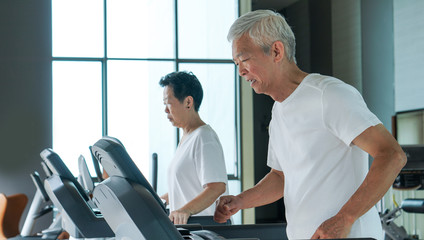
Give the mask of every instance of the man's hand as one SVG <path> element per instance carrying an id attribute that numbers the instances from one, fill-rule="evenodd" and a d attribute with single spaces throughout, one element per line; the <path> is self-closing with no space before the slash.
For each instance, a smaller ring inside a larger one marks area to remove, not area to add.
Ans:
<path id="1" fill-rule="evenodd" d="M 181 209 L 173 211 L 172 211 L 169 216 L 169 218 L 173 223 L 178 225 L 182 224 L 186 224 L 188 220 L 191 215 L 189 211 Z"/>
<path id="2" fill-rule="evenodd" d="M 241 198 L 236 196 L 229 195 L 220 197 L 217 203 L 214 216 L 214 221 L 218 222 L 219 223 L 223 223 L 227 221 L 233 215 L 238 212 L 241 208 Z"/>
<path id="3" fill-rule="evenodd" d="M 265 205 L 276 201 L 282 198 L 284 194 L 284 175 L 282 171 L 271 169 L 271 171 L 258 183 L 253 187 L 243 192 L 236 196 L 229 195 L 220 197 L 217 203 L 215 212 L 214 216 L 214 220 L 219 223 L 223 223 L 227 221 L 233 215 L 242 209 L 252 208 Z"/>
<path id="4" fill-rule="evenodd" d="M 330 238 L 335 239 L 346 238 L 350 232 L 353 223 L 350 223 L 346 218 L 341 215 L 337 215 L 327 220 L 320 225 L 311 238 L 312 239 L 326 239 Z"/>

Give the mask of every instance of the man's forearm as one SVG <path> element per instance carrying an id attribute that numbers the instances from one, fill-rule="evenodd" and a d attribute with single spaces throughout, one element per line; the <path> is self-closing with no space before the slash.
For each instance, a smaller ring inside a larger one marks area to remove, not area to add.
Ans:
<path id="1" fill-rule="evenodd" d="M 384 195 L 393 183 L 398 174 L 406 162 L 404 155 L 400 152 L 394 152 L 386 156 L 376 156 L 364 181 L 357 190 L 339 212 L 342 215 L 351 223 L 355 221 L 364 214 L 378 202 Z"/>
<path id="2" fill-rule="evenodd" d="M 242 209 L 252 208 L 265 205 L 276 201 L 283 197 L 284 193 L 284 177 L 283 173 L 272 169 L 261 181 L 252 188 L 245 191 L 239 194 L 238 197 L 242 199 Z"/>

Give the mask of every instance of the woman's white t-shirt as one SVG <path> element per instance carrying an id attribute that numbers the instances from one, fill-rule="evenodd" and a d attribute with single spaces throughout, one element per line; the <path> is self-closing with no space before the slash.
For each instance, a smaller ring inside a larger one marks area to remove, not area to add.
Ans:
<path id="1" fill-rule="evenodd" d="M 174 157 L 168 168 L 168 192 L 170 211 L 178 210 L 196 197 L 203 191 L 206 184 L 216 182 L 222 182 L 226 184 L 227 189 L 224 194 L 228 195 L 228 190 L 227 175 L 222 147 L 217 135 L 209 125 L 203 125 L 187 135 L 183 141 L 179 144 Z M 212 205 L 196 215 L 199 216 L 213 216 L 215 211 L 215 204 Z"/>
<path id="2" fill-rule="evenodd" d="M 335 215 L 354 193 L 363 181 L 368 171 L 368 154 L 351 142 L 366 129 L 382 122 L 368 109 L 360 93 L 351 86 L 335 78 L 316 74 L 309 74 L 289 97 L 282 102 L 275 102 L 272 111 L 272 118 L 269 129 L 270 136 L 268 154 L 268 165 L 272 168 L 283 172 L 285 177 L 284 188 L 284 199 L 287 223 L 287 234 L 290 239 L 309 239 L 321 223 Z M 372 237 L 378 239 L 383 238 L 382 227 L 375 206 L 355 222 L 348 237 Z"/>

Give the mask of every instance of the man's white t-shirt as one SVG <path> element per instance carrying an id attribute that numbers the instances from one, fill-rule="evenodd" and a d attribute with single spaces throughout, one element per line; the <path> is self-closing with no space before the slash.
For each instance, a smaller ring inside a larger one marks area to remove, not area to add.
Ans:
<path id="1" fill-rule="evenodd" d="M 208 125 L 203 125 L 192 132 L 185 137 L 184 141 L 180 142 L 173 159 L 168 168 L 168 192 L 170 211 L 178 210 L 196 197 L 203 191 L 206 184 L 216 182 L 222 182 L 226 184 L 227 189 L 224 194 L 228 195 L 228 190 L 227 175 L 222 147 L 218 137 L 212 128 Z M 197 216 L 213 216 L 215 211 L 215 203 L 196 215 Z"/>
<path id="2" fill-rule="evenodd" d="M 272 168 L 283 172 L 285 177 L 284 188 L 284 199 L 287 223 L 287 234 L 289 239 L 310 239 L 321 223 L 335 215 L 354 193 L 363 181 L 368 171 L 368 154 L 351 142 L 366 129 L 382 122 L 368 109 L 360 93 L 353 87 L 335 78 L 316 74 L 309 74 L 289 97 L 282 102 L 275 102 L 272 111 L 272 118 L 269 128 L 270 136 L 268 154 L 268 165 Z M 377 210 L 373 207 L 353 224 L 349 237 L 353 238 L 366 237 L 382 239 L 383 233 Z"/>

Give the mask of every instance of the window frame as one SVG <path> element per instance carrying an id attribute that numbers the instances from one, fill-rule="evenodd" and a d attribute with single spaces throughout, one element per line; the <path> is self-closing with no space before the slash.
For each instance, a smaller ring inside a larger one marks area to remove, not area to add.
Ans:
<path id="1" fill-rule="evenodd" d="M 152 61 L 173 62 L 175 66 L 175 71 L 179 71 L 180 64 L 187 63 L 199 63 L 206 64 L 210 63 L 215 64 L 228 64 L 230 63 L 234 65 L 234 88 L 235 120 L 234 124 L 236 137 L 235 150 L 234 172 L 227 174 L 229 180 L 236 180 L 241 181 L 240 172 L 241 174 L 241 139 L 240 100 L 240 84 L 237 72 L 237 67 L 231 59 L 187 59 L 179 58 L 179 50 L 178 43 L 179 39 L 178 34 L 178 0 L 174 1 L 175 42 L 174 40 L 175 48 L 175 58 L 169 58 L 109 58 L 107 52 L 108 45 L 107 42 L 107 0 L 103 0 L 103 42 L 104 47 L 103 51 L 104 53 L 103 57 L 56 57 L 52 56 L 52 64 L 56 61 L 73 61 L 96 62 L 100 62 L 102 71 L 101 75 L 102 83 L 101 81 L 102 87 L 102 135 L 104 136 L 108 135 L 108 105 L 107 98 L 108 100 L 107 91 L 108 75 L 107 73 L 109 60 Z M 176 144 L 175 148 L 177 147 L 180 139 L 180 132 L 178 128 L 176 128 Z M 238 15 L 241 10 L 238 9 Z"/>

